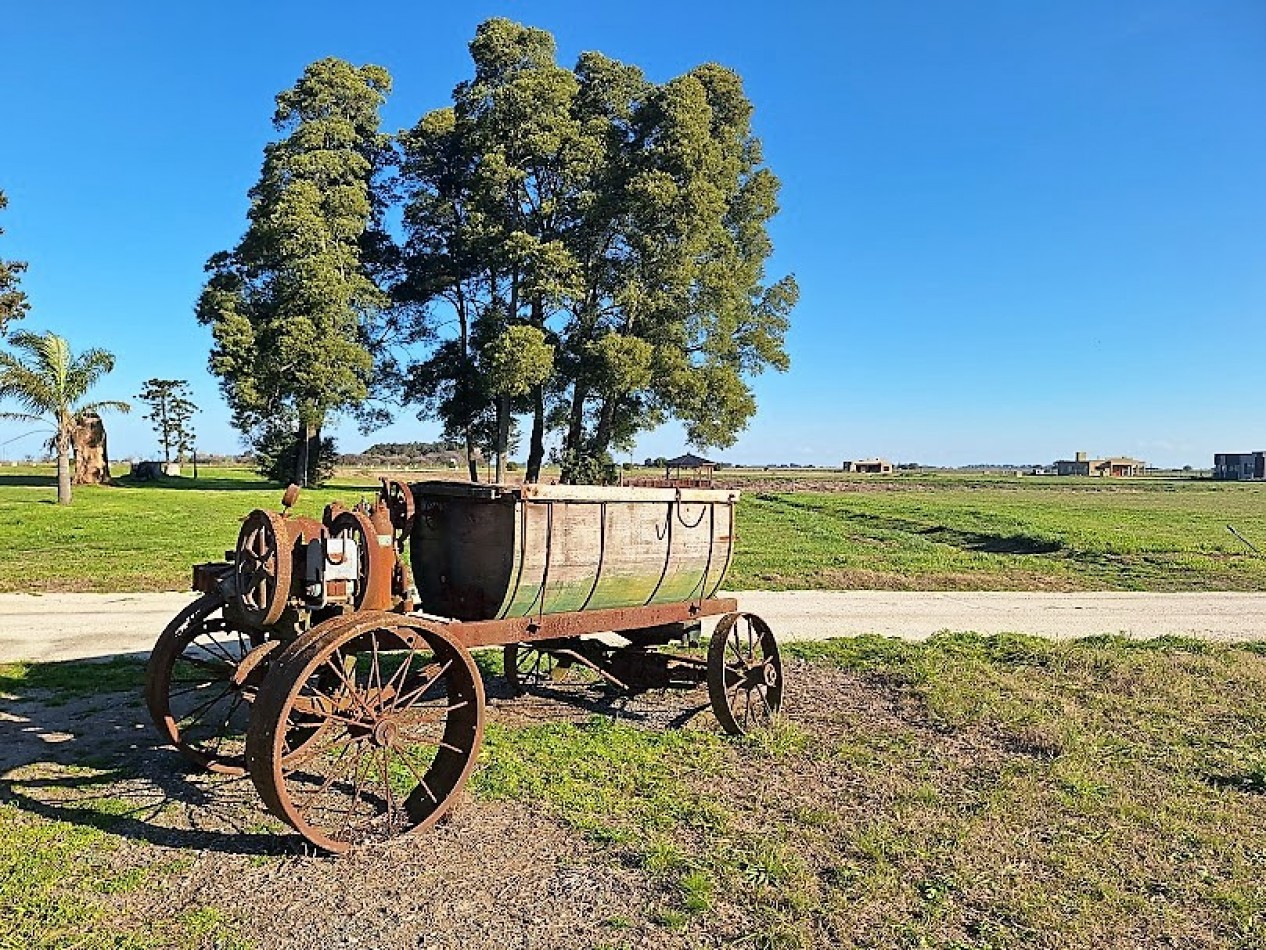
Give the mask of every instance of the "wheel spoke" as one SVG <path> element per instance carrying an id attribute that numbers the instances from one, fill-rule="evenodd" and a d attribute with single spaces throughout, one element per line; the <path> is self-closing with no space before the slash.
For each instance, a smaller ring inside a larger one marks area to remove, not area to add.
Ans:
<path id="1" fill-rule="evenodd" d="M 393 711 L 401 706 L 407 707 L 434 685 L 452 664 L 451 660 L 441 665 L 435 675 L 422 686 L 415 689 L 406 698 L 402 695 L 397 702 L 392 705 Z"/>
<path id="2" fill-rule="evenodd" d="M 303 804 L 298 806 L 298 812 L 302 817 L 320 797 L 336 782 L 338 778 L 347 773 L 338 770 L 337 766 L 347 754 L 348 750 L 355 744 L 350 742 L 345 744 L 331 764 L 331 770 L 328 775 L 317 790 L 311 794 Z"/>

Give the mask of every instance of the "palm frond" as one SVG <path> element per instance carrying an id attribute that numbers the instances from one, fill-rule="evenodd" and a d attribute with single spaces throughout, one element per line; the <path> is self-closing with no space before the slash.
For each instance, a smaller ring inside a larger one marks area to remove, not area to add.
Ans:
<path id="1" fill-rule="evenodd" d="M 99 379 L 113 370 L 115 362 L 114 355 L 102 349 L 89 349 L 69 362 L 66 371 L 66 393 L 69 403 L 75 403 L 85 395 L 96 383 Z"/>
<path id="2" fill-rule="evenodd" d="M 0 399 L 7 398 L 14 399 L 33 412 L 50 412 L 55 410 L 57 403 L 57 395 L 47 379 L 9 353 L 0 352 Z"/>
<path id="3" fill-rule="evenodd" d="M 29 413 L 11 412 L 0 412 L 0 420 L 31 423 L 39 423 L 54 428 L 46 417 Z"/>
<path id="4" fill-rule="evenodd" d="M 101 400 L 78 407 L 76 414 L 81 415 L 91 413 L 101 414 L 99 413 L 104 410 L 109 411 L 115 411 L 124 414 L 130 413 L 131 409 L 131 404 L 125 401 L 115 400 Z"/>

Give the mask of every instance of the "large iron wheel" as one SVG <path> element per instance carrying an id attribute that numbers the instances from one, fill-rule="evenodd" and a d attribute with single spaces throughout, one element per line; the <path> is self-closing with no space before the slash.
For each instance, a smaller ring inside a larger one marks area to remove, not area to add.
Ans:
<path id="1" fill-rule="evenodd" d="M 474 765 L 483 732 L 484 702 L 482 683 L 469 652 L 435 624 L 394 614 L 376 612 L 333 620 L 310 630 L 282 654 L 261 691 L 247 739 L 247 758 L 252 779 L 269 810 L 318 847 L 337 853 L 359 844 L 382 841 L 432 826 L 454 803 Z M 298 750 L 291 743 L 296 730 L 309 729 L 319 719 L 320 730 Z"/>
<path id="2" fill-rule="evenodd" d="M 274 513 L 258 509 L 249 514 L 242 525 L 235 554 L 234 575 L 240 610 L 252 626 L 264 627 L 272 625 L 280 618 L 288 603 L 293 569 L 290 535 L 284 518 Z"/>
<path id="3" fill-rule="evenodd" d="M 163 631 L 151 653 L 146 672 L 145 699 L 152 718 L 162 736 L 196 764 L 211 771 L 239 775 L 246 772 L 244 750 L 251 705 L 267 667 L 268 654 L 278 643 L 264 642 L 262 633 L 233 622 L 225 613 L 225 600 L 217 593 L 207 593 L 180 612 Z"/>
<path id="4" fill-rule="evenodd" d="M 783 679 L 779 650 L 771 629 L 759 616 L 749 613 L 729 613 L 720 620 L 709 643 L 707 677 L 709 696 L 716 716 L 726 733 L 741 735 L 753 728 L 768 724 L 782 707 Z"/>

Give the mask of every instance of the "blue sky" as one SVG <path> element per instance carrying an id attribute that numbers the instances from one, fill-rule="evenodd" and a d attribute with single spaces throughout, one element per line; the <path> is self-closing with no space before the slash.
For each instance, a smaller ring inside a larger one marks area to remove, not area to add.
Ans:
<path id="1" fill-rule="evenodd" d="M 875 454 L 930 464 L 1048 461 L 1074 453 L 1133 454 L 1160 465 L 1210 465 L 1212 452 L 1266 448 L 1260 364 L 1266 331 L 1266 6 L 1259 1 L 1114 2 L 660 3 L 241 3 L 13 4 L 0 31 L 0 186 L 9 194 L 0 257 L 28 259 L 29 330 L 55 329 L 79 348 L 104 345 L 120 358 L 100 397 L 129 398 L 149 376 L 189 378 L 201 405 L 200 444 L 205 451 L 236 451 L 239 445 L 206 363 L 210 334 L 191 315 L 207 256 L 236 242 L 270 128 L 273 97 L 315 59 L 329 54 L 388 67 L 396 80 L 384 125 L 394 131 L 448 101 L 452 86 L 470 73 L 466 45 L 481 19 L 502 14 L 554 32 L 565 65 L 588 48 L 637 64 L 660 81 L 707 60 L 728 64 L 743 75 L 770 166 L 784 182 L 771 273 L 795 272 L 803 292 L 789 339 L 792 370 L 756 380 L 760 413 L 732 449 L 712 454 L 737 462 L 791 461 L 825 463 Z M 108 420 L 112 456 L 151 455 L 155 442 L 136 415 Z M 406 415 L 369 439 L 340 426 L 344 451 L 376 441 L 435 437 L 436 428 Z M 681 430 L 672 425 L 642 438 L 634 458 L 682 450 Z M 0 457 L 17 458 L 36 447 L 34 437 L 0 446 Z M 24 430 L 0 423 L 0 443 Z"/>

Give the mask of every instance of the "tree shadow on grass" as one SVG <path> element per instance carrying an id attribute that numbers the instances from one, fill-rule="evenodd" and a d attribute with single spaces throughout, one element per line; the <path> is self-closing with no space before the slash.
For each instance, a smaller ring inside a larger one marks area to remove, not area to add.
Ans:
<path id="1" fill-rule="evenodd" d="M 56 475 L 13 474 L 0 473 L 0 487 L 35 487 L 56 489 Z"/>
<path id="2" fill-rule="evenodd" d="M 122 476 L 114 479 L 114 487 L 126 489 L 151 489 L 197 491 L 249 491 L 253 492 L 275 490 L 280 494 L 284 487 L 260 478 L 246 479 L 211 475 L 195 478 L 183 476 L 175 477 L 164 476 L 152 479 L 135 479 L 130 476 Z"/>
<path id="3" fill-rule="evenodd" d="M 144 654 L 134 654 L 98 664 L 86 661 L 41 665 L 0 678 L 0 801 L 51 821 L 61 821 L 164 847 L 252 855 L 290 855 L 314 852 L 310 845 L 268 814 L 249 776 L 226 776 L 204 772 L 160 740 L 141 698 L 139 686 Z M 709 707 L 706 690 L 656 690 L 631 695 L 603 682 L 547 687 L 516 695 L 499 669 L 479 651 L 481 674 L 491 715 L 540 721 L 587 720 L 594 716 L 608 717 L 652 729 L 680 729 Z"/>

